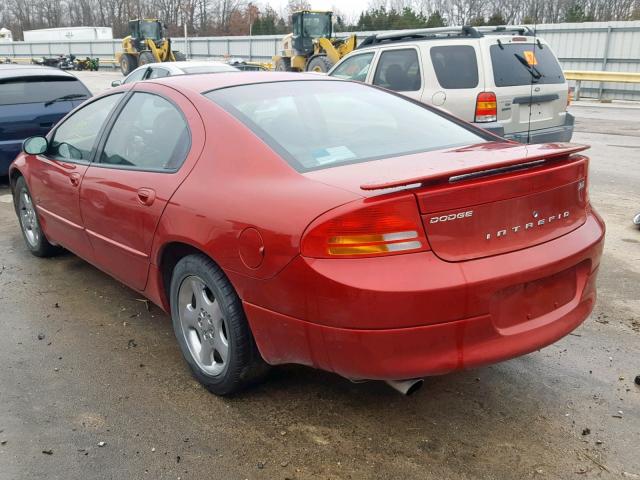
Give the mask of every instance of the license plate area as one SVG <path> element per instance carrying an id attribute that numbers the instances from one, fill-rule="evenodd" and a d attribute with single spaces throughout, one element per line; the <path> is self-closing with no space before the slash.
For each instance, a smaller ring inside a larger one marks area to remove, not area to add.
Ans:
<path id="1" fill-rule="evenodd" d="M 494 294 L 491 301 L 490 312 L 494 326 L 498 329 L 506 329 L 532 321 L 559 309 L 575 298 L 577 291 L 577 271 L 579 267 L 574 267 L 544 278 L 512 286 L 499 291 Z"/>

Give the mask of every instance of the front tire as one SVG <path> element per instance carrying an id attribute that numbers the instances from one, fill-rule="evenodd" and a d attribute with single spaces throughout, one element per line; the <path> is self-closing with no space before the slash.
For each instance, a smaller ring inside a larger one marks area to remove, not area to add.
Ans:
<path id="1" fill-rule="evenodd" d="M 323 55 L 319 55 L 311 58 L 306 67 L 306 71 L 311 71 L 319 73 L 326 73 L 332 68 L 333 64 L 327 57 Z"/>
<path id="2" fill-rule="evenodd" d="M 125 76 L 132 72 L 137 66 L 137 60 L 135 56 L 128 54 L 122 54 L 120 61 L 120 66 L 122 74 Z"/>
<path id="3" fill-rule="evenodd" d="M 15 184 L 14 193 L 14 204 L 25 243 L 30 252 L 37 257 L 48 257 L 53 256 L 60 252 L 60 248 L 51 244 L 46 237 L 41 228 L 36 209 L 31 197 L 29 190 L 23 177 L 19 177 Z"/>
<path id="4" fill-rule="evenodd" d="M 140 66 L 156 62 L 156 60 L 153 54 L 149 51 L 145 51 L 140 53 L 138 61 L 138 66 Z"/>
<path id="5" fill-rule="evenodd" d="M 205 255 L 196 254 L 187 256 L 180 260 L 174 268 L 171 281 L 170 298 L 172 320 L 174 331 L 183 355 L 195 377 L 211 392 L 218 395 L 228 395 L 238 392 L 253 382 L 265 372 L 267 368 L 258 351 L 242 307 L 240 299 L 222 270 Z"/>
<path id="6" fill-rule="evenodd" d="M 287 72 L 292 71 L 291 63 L 291 59 L 289 58 L 284 57 L 277 60 L 275 68 L 276 71 L 280 71 Z"/>

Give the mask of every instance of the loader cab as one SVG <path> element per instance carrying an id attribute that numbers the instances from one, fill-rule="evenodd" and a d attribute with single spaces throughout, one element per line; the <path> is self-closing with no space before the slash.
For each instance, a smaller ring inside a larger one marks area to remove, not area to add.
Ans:
<path id="1" fill-rule="evenodd" d="M 129 28 L 132 39 L 136 43 L 136 48 L 141 49 L 146 39 L 152 39 L 156 44 L 162 40 L 163 36 L 163 27 L 161 22 L 156 20 L 140 19 L 129 21 Z"/>
<path id="2" fill-rule="evenodd" d="M 332 12 L 300 11 L 292 14 L 293 34 L 292 38 L 294 50 L 308 54 L 313 53 L 314 47 L 313 40 L 319 38 L 331 38 L 332 34 Z"/>

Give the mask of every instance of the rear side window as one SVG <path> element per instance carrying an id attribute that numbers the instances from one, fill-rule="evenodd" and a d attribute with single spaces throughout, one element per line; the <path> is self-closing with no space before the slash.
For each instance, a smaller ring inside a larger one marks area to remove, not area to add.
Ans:
<path id="1" fill-rule="evenodd" d="M 447 89 L 458 89 L 473 88 L 477 87 L 479 82 L 478 67 L 475 49 L 471 46 L 467 45 L 457 45 L 453 46 L 442 46 L 432 47 L 430 51 L 430 55 L 437 79 L 441 87 Z"/>
<path id="2" fill-rule="evenodd" d="M 490 46 L 490 53 L 492 62 L 495 85 L 499 87 L 538 84 L 563 84 L 565 80 L 561 67 L 548 46 L 541 48 L 536 44 L 502 44 L 502 48 L 498 44 Z"/>
<path id="3" fill-rule="evenodd" d="M 154 171 L 175 171 L 181 166 L 190 149 L 190 134 L 186 121 L 180 111 L 169 101 L 157 95 L 146 93 L 134 93 L 120 113 L 109 134 L 100 158 L 100 163 L 129 168 Z"/>
<path id="4" fill-rule="evenodd" d="M 391 50 L 383 52 L 380 57 L 374 79 L 373 84 L 395 91 L 416 91 L 420 89 L 421 85 L 421 75 L 417 52 L 413 49 L 404 49 L 402 50 Z"/>
<path id="5" fill-rule="evenodd" d="M 423 105 L 394 94 L 356 82 L 316 80 L 265 83 L 232 87 L 212 91 L 204 94 L 240 120 L 293 167 L 300 172 L 331 167 L 347 163 L 355 163 L 456 146 L 486 142 L 482 134 L 454 122 Z"/>
<path id="6" fill-rule="evenodd" d="M 73 77 L 62 77 L 58 76 L 52 77 L 39 76 L 35 77 L 12 78 L 0 80 L 0 104 L 6 105 L 36 103 L 42 103 L 58 99 L 69 96 L 70 99 L 79 100 L 91 97 L 90 93 L 79 80 Z"/>
<path id="7" fill-rule="evenodd" d="M 343 61 L 330 75 L 338 78 L 365 82 L 374 54 L 373 52 L 363 54 L 355 55 Z"/>

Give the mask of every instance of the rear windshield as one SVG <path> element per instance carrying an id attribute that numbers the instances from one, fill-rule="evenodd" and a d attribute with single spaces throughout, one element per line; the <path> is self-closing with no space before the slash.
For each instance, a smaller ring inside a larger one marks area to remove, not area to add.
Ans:
<path id="1" fill-rule="evenodd" d="M 329 81 L 291 81 L 245 85 L 212 91 L 205 94 L 245 124 L 300 172 L 359 162 L 481 142 L 485 141 L 480 132 L 466 128 L 423 106 L 396 95 L 355 82 Z"/>
<path id="2" fill-rule="evenodd" d="M 34 77 L 11 78 L 0 80 L 0 105 L 6 105 L 48 102 L 69 95 L 74 95 L 73 100 L 82 100 L 81 95 L 87 98 L 91 96 L 89 92 L 80 81 L 72 77 L 44 77 L 38 76 Z"/>
<path id="3" fill-rule="evenodd" d="M 490 53 L 492 61 L 495 84 L 498 87 L 528 85 L 532 83 L 541 84 L 563 84 L 565 80 L 561 67 L 548 46 L 541 48 L 536 44 L 525 44 L 502 44 L 502 48 L 498 44 L 490 46 Z"/>
<path id="4" fill-rule="evenodd" d="M 204 66 L 182 67 L 181 70 L 186 74 L 193 74 L 210 73 L 225 72 L 238 71 L 238 69 L 234 67 L 225 65 L 218 65 L 214 66 Z"/>

